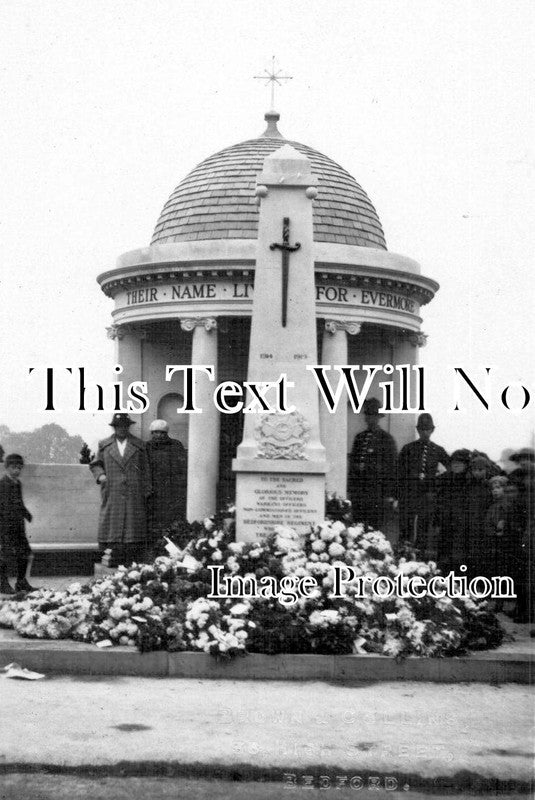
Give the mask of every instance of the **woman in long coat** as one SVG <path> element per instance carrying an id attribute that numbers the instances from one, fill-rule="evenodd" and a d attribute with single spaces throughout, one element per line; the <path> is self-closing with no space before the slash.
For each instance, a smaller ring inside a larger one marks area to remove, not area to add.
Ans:
<path id="1" fill-rule="evenodd" d="M 151 530 L 151 537 L 156 540 L 170 524 L 176 521 L 186 519 L 186 481 L 187 475 L 186 452 L 181 442 L 168 436 L 168 423 L 164 420 L 155 420 L 150 425 L 151 440 L 147 442 L 146 447 L 151 469 L 152 485 L 152 494 L 149 506 L 149 526 Z"/>
<path id="2" fill-rule="evenodd" d="M 135 423 L 125 414 L 115 414 L 110 424 L 114 429 L 113 435 L 99 442 L 98 453 L 91 462 L 90 469 L 101 489 L 101 506 L 99 518 L 98 539 L 101 549 L 115 548 L 120 545 L 127 546 L 132 557 L 141 557 L 143 549 L 147 541 L 147 502 L 151 489 L 150 468 L 145 445 L 142 441 L 129 433 L 129 426 Z"/>

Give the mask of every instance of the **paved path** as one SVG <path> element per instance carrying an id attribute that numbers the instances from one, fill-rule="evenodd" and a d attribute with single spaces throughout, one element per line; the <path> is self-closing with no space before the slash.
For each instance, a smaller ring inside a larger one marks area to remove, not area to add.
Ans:
<path id="1" fill-rule="evenodd" d="M 167 764 L 183 776 L 201 763 L 199 777 L 221 769 L 249 770 L 249 777 L 269 776 L 280 781 L 284 772 L 294 772 L 299 778 L 319 768 L 333 777 L 341 771 L 348 776 L 374 774 L 427 782 L 436 778 L 461 779 L 469 785 L 478 778 L 526 782 L 532 777 L 534 730 L 533 691 L 526 686 L 444 685 L 425 683 L 387 683 L 344 686 L 321 683 L 240 681 L 215 681 L 144 678 L 72 678 L 62 676 L 35 682 L 0 680 L 2 714 L 0 718 L 1 764 L 111 767 L 125 761 L 135 775 L 141 761 Z"/>

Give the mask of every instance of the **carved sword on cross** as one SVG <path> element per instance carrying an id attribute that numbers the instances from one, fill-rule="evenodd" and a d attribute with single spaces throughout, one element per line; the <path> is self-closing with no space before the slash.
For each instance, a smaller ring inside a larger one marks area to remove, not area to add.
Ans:
<path id="1" fill-rule="evenodd" d="M 282 243 L 271 243 L 270 250 L 280 249 L 282 258 L 282 304 L 281 319 L 282 327 L 286 327 L 287 316 L 288 282 L 289 260 L 289 253 L 299 250 L 301 246 L 297 241 L 294 246 L 289 245 L 290 235 L 290 222 L 289 217 L 283 217 L 283 230 Z"/>

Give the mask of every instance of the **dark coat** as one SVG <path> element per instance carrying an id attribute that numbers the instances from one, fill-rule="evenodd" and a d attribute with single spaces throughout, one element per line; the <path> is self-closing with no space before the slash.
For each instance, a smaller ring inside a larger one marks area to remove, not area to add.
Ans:
<path id="1" fill-rule="evenodd" d="M 31 550 L 25 534 L 25 520 L 32 521 L 32 515 L 24 505 L 20 480 L 13 480 L 5 474 L 0 480 L 0 542 L 2 553 L 6 554 L 10 553 L 21 556 L 29 554 Z"/>
<path id="2" fill-rule="evenodd" d="M 100 544 L 147 542 L 147 499 L 151 490 L 150 468 L 145 445 L 139 438 L 128 435 L 124 458 L 120 454 L 117 446 L 115 434 L 99 443 L 98 453 L 89 466 L 96 480 L 102 475 L 106 474 L 106 481 L 100 485 L 102 502 L 99 518 L 98 539 Z"/>
<path id="3" fill-rule="evenodd" d="M 469 557 L 470 553 L 468 524 L 469 516 L 469 486 L 467 472 L 459 473 L 445 473 L 437 479 L 437 515 L 436 519 L 440 528 L 438 544 L 438 565 L 446 573 L 453 570 L 462 574 L 458 569 L 461 564 L 469 565 Z"/>
<path id="4" fill-rule="evenodd" d="M 447 469 L 450 458 L 444 449 L 433 442 L 425 442 L 418 440 L 405 445 L 400 452 L 398 462 L 398 490 L 400 522 L 400 531 L 403 538 L 413 539 L 415 518 L 427 526 L 432 522 L 436 509 L 437 479 L 437 470 L 440 463 Z"/>
<path id="5" fill-rule="evenodd" d="M 478 564 L 479 574 L 489 578 L 501 575 L 508 575 L 514 578 L 513 574 L 515 553 L 514 529 L 511 523 L 511 506 L 503 497 L 492 503 L 486 511 L 484 525 L 484 537 L 481 552 L 481 557 Z"/>
<path id="6" fill-rule="evenodd" d="M 173 521 L 185 518 L 186 486 L 187 471 L 186 460 L 186 451 L 180 441 L 167 437 L 166 439 L 149 441 L 146 446 L 151 469 L 152 481 L 152 494 L 150 504 L 150 528 L 155 529 L 163 529 L 170 525 Z"/>
<path id="7" fill-rule="evenodd" d="M 396 497 L 396 472 L 397 450 L 394 438 L 381 428 L 359 432 L 355 437 L 349 461 L 349 499 L 351 500 L 353 517 L 356 522 L 365 522 L 371 526 L 379 529 L 383 526 L 384 516 L 384 500 L 388 497 Z"/>
<path id="8" fill-rule="evenodd" d="M 468 480 L 468 518 L 469 540 L 469 560 L 473 570 L 476 574 L 479 564 L 483 561 L 482 550 L 484 545 L 485 535 L 485 519 L 488 510 L 493 501 L 492 493 L 487 480 L 476 480 L 469 475 Z"/>

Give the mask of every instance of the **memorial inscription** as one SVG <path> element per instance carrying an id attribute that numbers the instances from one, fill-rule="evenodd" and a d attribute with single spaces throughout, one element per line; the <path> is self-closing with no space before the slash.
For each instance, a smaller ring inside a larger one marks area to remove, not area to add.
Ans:
<path id="1" fill-rule="evenodd" d="M 259 476 L 252 482 L 243 505 L 244 524 L 255 526 L 257 533 L 262 536 L 271 533 L 276 525 L 286 525 L 293 528 L 300 533 L 306 533 L 310 528 L 312 518 L 319 522 L 323 516 L 323 509 L 318 509 L 314 494 L 311 490 L 310 483 L 310 477 L 296 474 L 273 473 Z"/>

